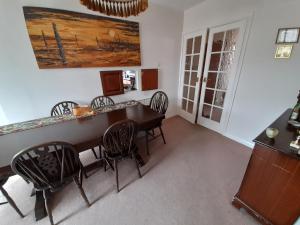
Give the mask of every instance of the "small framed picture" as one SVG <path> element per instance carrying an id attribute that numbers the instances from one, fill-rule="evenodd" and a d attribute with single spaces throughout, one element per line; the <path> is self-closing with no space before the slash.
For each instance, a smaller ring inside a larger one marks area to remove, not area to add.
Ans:
<path id="1" fill-rule="evenodd" d="M 294 45 L 278 45 L 277 48 L 275 56 L 276 59 L 286 59 L 290 58 L 292 52 L 293 46 Z"/>
<path id="2" fill-rule="evenodd" d="M 276 44 L 294 44 L 299 42 L 299 28 L 282 28 L 278 30 L 277 38 L 276 40 Z"/>

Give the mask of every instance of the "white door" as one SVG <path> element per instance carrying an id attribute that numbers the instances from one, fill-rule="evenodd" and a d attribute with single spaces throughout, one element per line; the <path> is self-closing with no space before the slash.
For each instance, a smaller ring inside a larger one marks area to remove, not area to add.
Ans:
<path id="1" fill-rule="evenodd" d="M 184 118 L 193 123 L 196 123 L 197 105 L 199 96 L 200 80 L 203 67 L 204 54 L 205 50 L 206 36 L 206 30 L 201 31 L 186 35 L 184 35 L 183 39 L 183 43 L 181 65 L 180 87 L 179 94 L 179 103 L 180 110 L 179 114 Z"/>
<path id="2" fill-rule="evenodd" d="M 241 60 L 240 61 L 241 52 L 244 40 L 244 36 L 246 23 L 245 21 L 234 23 L 210 29 L 209 34 L 207 51 L 202 86 L 202 92 L 199 107 L 198 124 L 221 133 L 225 131 L 228 121 L 230 112 L 234 97 L 234 94 L 237 84 Z"/>

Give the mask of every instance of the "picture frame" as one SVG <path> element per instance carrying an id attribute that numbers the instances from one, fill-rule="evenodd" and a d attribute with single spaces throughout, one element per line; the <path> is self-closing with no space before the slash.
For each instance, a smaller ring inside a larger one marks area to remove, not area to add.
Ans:
<path id="1" fill-rule="evenodd" d="M 277 37 L 276 40 L 276 44 L 295 44 L 299 42 L 299 38 L 300 28 L 298 27 L 294 27 L 292 28 L 282 28 L 278 29 Z"/>
<path id="2" fill-rule="evenodd" d="M 141 66 L 140 30 L 138 22 L 84 13 L 58 9 L 35 7 L 24 6 L 23 9 L 27 30 L 38 66 L 41 69 L 75 68 L 102 67 L 132 67 Z"/>
<path id="3" fill-rule="evenodd" d="M 293 48 L 293 45 L 278 45 L 276 51 L 275 55 L 275 59 L 289 59 L 291 56 Z"/>

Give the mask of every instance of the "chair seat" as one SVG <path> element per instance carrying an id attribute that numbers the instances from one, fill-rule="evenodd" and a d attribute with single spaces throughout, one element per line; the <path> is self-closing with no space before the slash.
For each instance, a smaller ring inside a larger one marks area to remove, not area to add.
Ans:
<path id="1" fill-rule="evenodd" d="M 48 185 L 37 187 L 39 188 L 35 188 L 36 191 L 39 191 L 48 190 L 53 193 L 61 190 L 67 185 L 71 183 L 72 181 L 73 183 L 73 176 L 75 176 L 79 175 L 79 171 L 78 173 L 76 173 L 65 178 L 64 178 L 63 182 L 58 181 L 52 182 L 51 181 L 51 186 L 46 186 Z"/>
<path id="2" fill-rule="evenodd" d="M 108 159 L 115 160 L 115 159 L 120 160 L 127 157 L 129 157 L 132 155 L 129 153 L 135 153 L 133 154 L 137 153 L 138 149 L 138 148 L 135 144 L 131 149 L 130 151 L 121 153 L 106 153 L 106 156 Z"/>
<path id="3" fill-rule="evenodd" d="M 47 185 L 47 184 L 43 182 L 39 182 L 39 186 L 34 188 L 38 191 L 48 190 L 48 189 L 52 192 L 56 192 L 56 191 L 61 189 L 72 181 L 74 176 L 79 176 L 80 172 L 79 168 L 72 170 L 71 165 L 69 165 L 69 169 L 65 168 L 63 181 L 61 182 L 60 178 L 61 174 L 55 171 L 55 175 L 51 175 L 51 171 L 53 170 L 58 171 L 60 167 L 59 165 L 59 161 L 56 157 L 62 158 L 62 152 L 50 152 L 52 153 L 47 153 L 47 159 L 51 159 L 47 162 L 43 161 L 44 168 L 42 165 L 40 169 L 47 177 L 47 179 L 50 185 Z M 41 165 L 37 157 L 31 159 L 27 159 L 24 161 L 24 165 L 31 169 L 34 173 L 38 174 L 39 171 L 35 168 L 31 168 L 32 161 L 33 162 L 37 165 Z M 56 164 L 53 168 L 51 166 L 51 162 L 53 166 L 53 159 Z M 68 172 L 71 171 L 73 172 Z"/>

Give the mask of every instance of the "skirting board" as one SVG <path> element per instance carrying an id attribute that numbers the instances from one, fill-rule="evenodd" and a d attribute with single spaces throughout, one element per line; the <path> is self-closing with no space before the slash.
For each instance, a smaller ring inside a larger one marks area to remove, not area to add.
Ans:
<path id="1" fill-rule="evenodd" d="M 255 144 L 253 142 L 249 142 L 245 140 L 230 134 L 226 133 L 225 135 L 224 133 L 224 136 L 235 141 L 248 147 L 252 149 L 253 149 Z"/>

